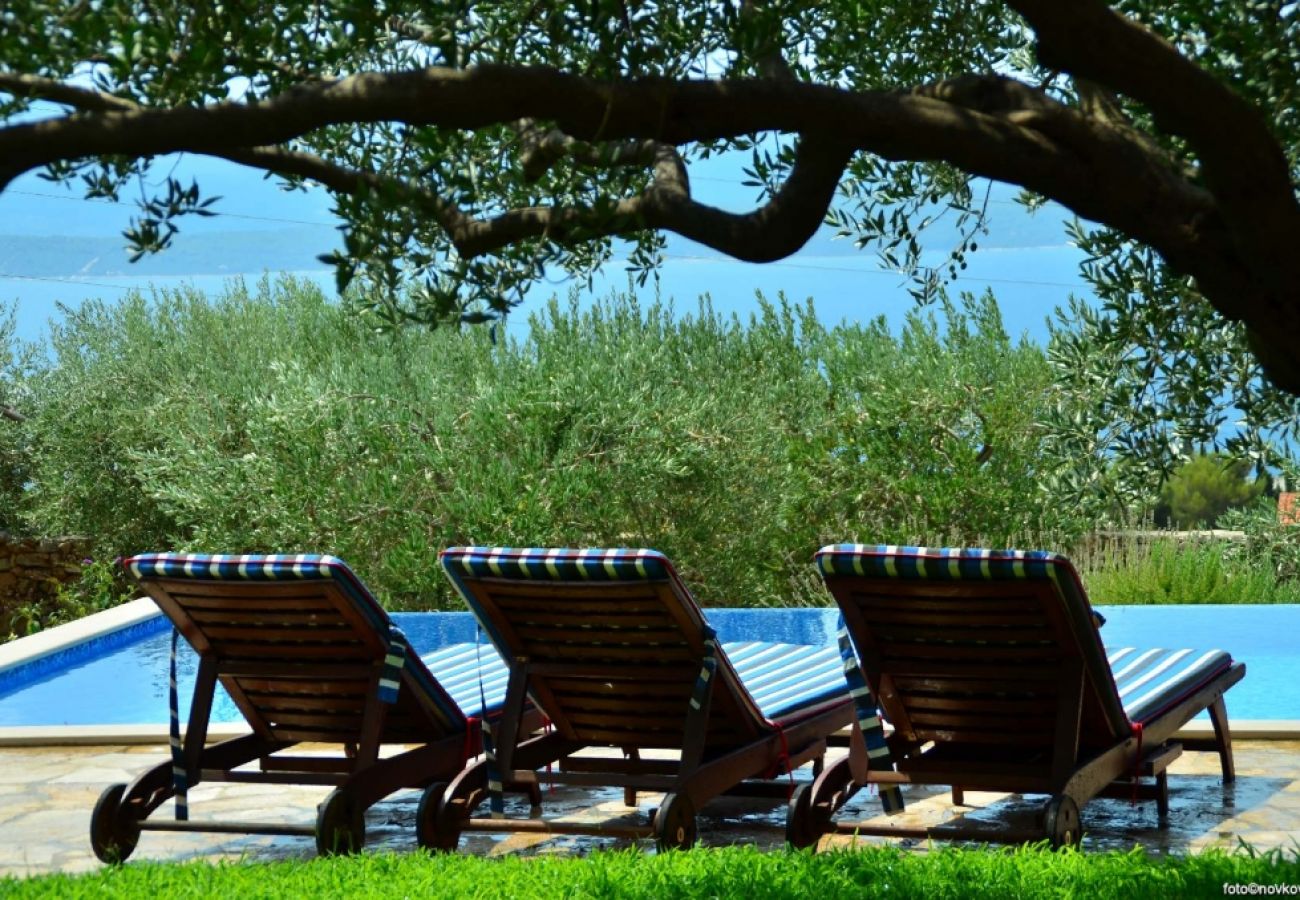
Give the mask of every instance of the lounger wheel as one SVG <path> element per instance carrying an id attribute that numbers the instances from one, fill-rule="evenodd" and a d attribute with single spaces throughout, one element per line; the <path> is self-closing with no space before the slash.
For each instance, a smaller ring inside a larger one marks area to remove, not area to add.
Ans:
<path id="1" fill-rule="evenodd" d="M 687 796 L 671 792 L 665 796 L 655 815 L 653 827 L 658 850 L 688 849 L 695 844 L 697 837 L 695 810 Z"/>
<path id="2" fill-rule="evenodd" d="M 1078 846 L 1082 839 L 1079 808 L 1076 802 L 1067 795 L 1056 795 L 1048 804 L 1045 811 L 1045 830 L 1052 847 L 1057 849 L 1067 846 Z"/>
<path id="3" fill-rule="evenodd" d="M 93 809 L 90 826 L 90 838 L 93 851 L 98 859 L 106 863 L 119 863 L 125 861 L 136 848 L 140 832 L 137 822 L 127 814 L 123 814 L 121 802 L 128 785 L 119 783 L 110 786 L 102 792 Z"/>
<path id="4" fill-rule="evenodd" d="M 444 797 L 447 787 L 447 783 L 435 783 L 426 788 L 421 797 L 417 810 L 416 832 L 419 846 L 433 851 L 455 852 L 461 833 L 460 820 L 457 808 L 444 807 Z"/>
<path id="5" fill-rule="evenodd" d="M 316 831 L 317 852 L 322 855 L 348 854 L 360 851 L 364 845 L 365 837 L 364 811 L 353 793 L 343 788 L 337 788 L 328 795 L 318 808 Z"/>
<path id="6" fill-rule="evenodd" d="M 793 848 L 800 849 L 816 846 L 818 839 L 829 830 L 829 819 L 824 810 L 813 805 L 814 787 L 813 783 L 804 783 L 797 788 L 789 801 L 786 824 L 786 841 Z"/>

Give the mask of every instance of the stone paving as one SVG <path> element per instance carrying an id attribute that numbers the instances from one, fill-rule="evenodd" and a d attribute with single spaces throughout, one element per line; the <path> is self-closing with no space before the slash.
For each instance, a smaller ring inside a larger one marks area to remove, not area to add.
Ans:
<path id="1" fill-rule="evenodd" d="M 1262 850 L 1281 847 L 1300 851 L 1300 741 L 1237 741 L 1237 782 L 1223 786 L 1214 753 L 1186 753 L 1170 768 L 1171 810 L 1166 828 L 1159 826 L 1153 805 L 1112 799 L 1094 800 L 1083 810 L 1084 849 L 1128 848 L 1137 842 L 1155 852 L 1195 852 L 1211 847 L 1233 848 L 1241 839 Z M 168 754 L 164 746 L 103 746 L 99 747 L 0 748 L 0 875 L 87 871 L 100 866 L 88 846 L 90 812 L 100 792 L 110 783 L 127 781 Z M 190 793 L 192 818 L 239 818 L 256 821 L 314 823 L 315 806 L 328 790 L 319 788 L 204 783 Z M 145 832 L 132 859 L 184 860 L 233 858 L 254 861 L 312 858 L 315 844 L 310 838 Z M 723 798 L 706 808 L 699 820 L 700 841 L 708 847 L 748 842 L 774 849 L 783 846 L 784 803 Z M 933 825 L 959 815 L 985 822 L 992 829 L 1035 815 L 1044 801 L 1007 795 L 967 792 L 965 807 L 953 807 L 949 792 L 915 787 L 906 789 L 907 823 Z M 547 817 L 612 822 L 644 821 L 659 799 L 646 794 L 635 811 L 623 806 L 621 792 L 544 787 Z M 460 850 L 484 855 L 578 853 L 597 847 L 626 845 L 614 839 L 533 834 L 508 836 L 479 834 L 462 837 Z M 367 850 L 411 851 L 415 846 L 414 822 L 419 792 L 404 791 L 373 807 L 367 817 Z M 875 799 L 863 796 L 845 812 L 862 818 L 875 814 Z M 823 838 L 823 845 L 853 843 L 852 836 Z M 923 849 L 925 842 L 905 841 L 906 845 Z M 170 815 L 169 804 L 154 815 Z"/>

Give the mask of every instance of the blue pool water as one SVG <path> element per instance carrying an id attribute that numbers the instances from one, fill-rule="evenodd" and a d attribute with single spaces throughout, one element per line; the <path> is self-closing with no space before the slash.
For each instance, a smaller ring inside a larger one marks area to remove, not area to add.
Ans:
<path id="1" fill-rule="evenodd" d="M 0 726 L 167 723 L 167 676 L 171 631 L 161 616 L 122 631 L 0 674 Z M 1300 719 L 1300 605 L 1250 606 L 1167 606 L 1101 607 L 1108 620 L 1101 634 L 1107 646 L 1222 648 L 1247 665 L 1247 677 L 1226 696 L 1232 719 Z M 706 613 L 723 641 L 758 640 L 818 644 L 835 642 L 835 611 L 814 609 L 711 610 Z M 392 616 L 420 654 L 443 645 L 480 639 L 469 613 L 406 614 Z M 178 661 L 182 719 L 187 715 L 197 659 L 186 645 Z M 239 722 L 242 718 L 224 692 L 219 692 L 213 722 Z"/>

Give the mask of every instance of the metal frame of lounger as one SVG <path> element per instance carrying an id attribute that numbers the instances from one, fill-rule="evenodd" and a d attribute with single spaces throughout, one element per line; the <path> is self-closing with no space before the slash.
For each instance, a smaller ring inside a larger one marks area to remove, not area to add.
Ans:
<path id="1" fill-rule="evenodd" d="M 422 803 L 416 832 L 422 845 L 435 849 L 454 850 L 463 831 L 559 833 L 655 839 L 661 849 L 690 847 L 696 839 L 696 810 L 722 793 L 787 798 L 793 786 L 788 774 L 811 760 L 819 772 L 829 736 L 851 724 L 853 707 L 846 692 L 814 703 L 776 724 L 764 718 L 712 634 L 695 602 L 663 554 L 644 550 L 512 550 L 505 548 L 451 548 L 441 554 L 442 565 L 511 669 L 504 710 L 494 737 L 496 756 L 469 767 L 444 790 L 436 784 L 428 793 L 438 801 Z M 522 780 L 555 763 L 560 769 L 547 778 L 564 785 L 623 787 L 625 805 L 636 806 L 636 792 L 666 792 L 649 825 L 605 825 L 553 820 L 502 819 L 498 803 L 491 818 L 475 818 L 474 811 L 491 796 L 495 779 Z M 528 695 L 551 720 L 548 734 L 523 741 L 518 716 Z M 680 751 L 679 759 L 648 759 L 641 752 L 659 749 Z"/>
<path id="2" fill-rule="evenodd" d="M 179 554 L 144 554 L 123 563 L 200 656 L 185 742 L 180 744 L 173 697 L 173 758 L 142 773 L 130 785 L 115 784 L 104 790 L 93 811 L 90 829 L 93 851 L 104 862 L 122 862 L 132 853 L 143 830 L 314 836 L 319 853 L 359 851 L 365 840 L 364 811 L 399 788 L 420 788 L 455 775 L 481 748 L 481 729 L 475 727 L 414 653 L 360 580 L 342 561 L 326 556 L 206 556 Z M 336 786 L 317 808 L 316 824 L 189 820 L 185 792 L 202 781 Z M 206 745 L 209 720 L 217 682 L 224 687 L 252 729 L 252 733 Z M 290 755 L 282 752 L 306 742 L 342 745 L 338 755 Z M 178 799 L 176 820 L 150 819 L 152 813 L 173 796 Z M 381 758 L 381 745 L 419 745 Z M 516 786 L 540 801 L 536 783 Z M 523 727 L 538 727 L 541 719 L 531 710 Z"/>
<path id="3" fill-rule="evenodd" d="M 1000 551 L 841 545 L 823 548 L 815 559 L 842 613 L 870 692 L 862 695 L 868 719 L 876 702 L 894 728 L 885 753 L 869 755 L 856 724 L 849 756 L 832 765 L 791 800 L 787 836 L 794 846 L 811 846 L 825 833 L 1028 842 L 1047 839 L 1056 847 L 1081 841 L 1079 810 L 1097 795 L 1155 800 L 1162 822 L 1168 810 L 1167 766 L 1186 749 L 1217 751 L 1225 784 L 1235 778 L 1224 692 L 1244 677 L 1246 667 L 1219 653 L 1199 672 L 1138 723 L 1128 721 L 1077 573 L 1065 557 L 1039 551 Z M 989 831 L 957 821 L 930 828 L 834 821 L 835 812 L 864 785 L 918 784 L 952 786 L 955 804 L 967 789 L 1050 795 L 1035 829 Z M 1216 733 L 1213 740 L 1173 742 L 1174 733 L 1201 710 L 1208 710 Z"/>

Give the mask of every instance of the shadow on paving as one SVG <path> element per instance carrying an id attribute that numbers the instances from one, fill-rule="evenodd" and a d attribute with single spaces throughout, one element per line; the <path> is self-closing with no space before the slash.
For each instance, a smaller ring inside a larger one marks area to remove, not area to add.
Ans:
<path id="1" fill-rule="evenodd" d="M 1131 804 L 1125 799 L 1096 799 L 1083 809 L 1084 850 L 1128 849 L 1137 843 L 1156 853 L 1187 853 L 1213 847 L 1232 849 L 1243 839 L 1260 850 L 1300 845 L 1300 742 L 1238 742 L 1236 783 L 1222 785 L 1215 754 L 1187 753 L 1170 768 L 1171 812 L 1162 828 L 1152 803 Z M 109 783 L 128 780 L 166 754 L 165 747 L 0 748 L 0 874 L 24 875 L 52 871 L 76 872 L 98 869 L 87 840 L 90 816 L 96 798 Z M 197 819 L 236 819 L 310 824 L 327 788 L 202 783 L 191 794 L 191 815 Z M 308 838 L 145 832 L 131 860 L 241 859 L 256 861 L 314 858 L 314 841 Z M 905 824 L 932 826 L 958 816 L 996 830 L 1034 823 L 1046 799 L 967 791 L 967 806 L 955 807 L 947 789 L 912 787 L 906 790 Z M 722 797 L 700 812 L 699 833 L 703 846 L 747 844 L 774 850 L 784 847 L 785 803 L 778 801 Z M 645 824 L 660 798 L 653 794 L 640 795 L 635 810 L 624 806 L 622 789 L 549 788 L 542 777 L 545 816 L 593 824 Z M 461 837 L 459 852 L 483 855 L 581 854 L 595 849 L 631 846 L 625 839 L 531 833 L 503 834 L 470 833 Z M 413 852 L 419 791 L 403 791 L 371 808 L 366 819 L 367 851 Z M 885 822 L 877 798 L 863 792 L 841 813 L 841 820 Z M 890 842 L 886 839 L 838 835 L 822 838 L 821 847 Z M 528 817 L 526 802 L 507 795 L 510 816 Z M 926 841 L 908 840 L 895 843 L 923 849 Z M 171 817 L 170 803 L 154 816 Z M 653 853 L 652 840 L 638 844 Z"/>

